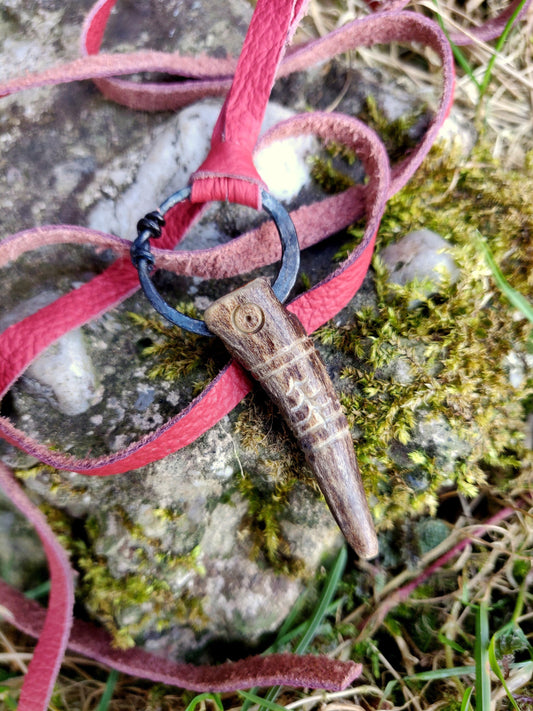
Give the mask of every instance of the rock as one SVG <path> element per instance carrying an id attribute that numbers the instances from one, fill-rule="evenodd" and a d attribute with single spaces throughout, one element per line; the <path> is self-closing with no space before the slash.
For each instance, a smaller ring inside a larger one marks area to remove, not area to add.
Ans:
<path id="1" fill-rule="evenodd" d="M 504 366 L 508 372 L 509 382 L 512 387 L 517 389 L 526 386 L 527 380 L 533 369 L 533 353 L 521 352 L 513 350 L 504 358 Z"/>
<path id="2" fill-rule="evenodd" d="M 279 141 L 265 148 L 256 155 L 254 162 L 260 175 L 273 194 L 278 200 L 289 203 L 295 199 L 303 188 L 307 187 L 311 184 L 310 167 L 310 158 L 318 154 L 320 150 L 319 142 L 311 135 L 305 135 L 300 137 Z M 276 124 L 293 116 L 296 112 L 270 101 L 263 123 L 261 135 Z"/>
<path id="3" fill-rule="evenodd" d="M 444 541 L 450 535 L 450 525 L 444 520 L 437 518 L 423 518 L 416 522 L 414 528 L 421 556 L 424 555 Z"/>
<path id="4" fill-rule="evenodd" d="M 44 389 L 45 394 L 49 388 L 51 395 L 50 401 L 65 415 L 78 415 L 87 411 L 95 399 L 97 391 L 96 376 L 93 369 L 91 361 L 86 351 L 81 330 L 77 329 L 70 332 L 49 347 L 26 371 L 27 375 L 35 379 Z"/>
<path id="5" fill-rule="evenodd" d="M 131 185 L 118 199 L 105 199 L 98 203 L 91 212 L 88 219 L 89 227 L 114 234 L 132 240 L 136 237 L 136 223 L 142 216 L 155 208 L 165 198 L 186 185 L 193 170 L 198 167 L 207 154 L 212 130 L 220 109 L 220 103 L 203 102 L 185 109 L 177 115 L 173 122 L 160 131 Z M 203 240 L 203 246 L 212 240 Z"/>
<path id="6" fill-rule="evenodd" d="M 77 415 L 86 411 L 93 403 L 96 395 L 97 381 L 92 363 L 85 347 L 84 339 L 80 329 L 75 329 L 66 334 L 54 343 L 33 362 L 25 371 L 24 378 L 34 382 L 26 384 L 37 394 L 44 397 L 64 415 Z M 43 291 L 13 308 L 0 319 L 0 331 L 30 315 L 57 299 L 60 293 L 48 291 Z"/>
<path id="7" fill-rule="evenodd" d="M 413 446 L 425 452 L 426 456 L 435 458 L 436 464 L 443 472 L 451 474 L 454 470 L 454 465 L 459 461 L 467 457 L 471 450 L 471 444 L 465 441 L 453 429 L 445 418 L 439 414 L 419 412 L 416 429 L 413 439 Z"/>
<path id="8" fill-rule="evenodd" d="M 22 590 L 26 590 L 40 582 L 46 566 L 46 558 L 40 540 L 32 527 L 6 499 L 0 491 L 0 577 L 8 583 Z"/>
<path id="9" fill-rule="evenodd" d="M 381 545 L 380 558 L 384 566 L 389 567 L 405 566 L 413 571 L 421 566 L 421 558 L 444 541 L 450 534 L 450 525 L 447 521 L 434 517 L 427 517 L 423 516 L 417 520 L 405 519 L 393 530 L 387 532 L 381 536 Z"/>
<path id="10" fill-rule="evenodd" d="M 441 236 L 430 230 L 423 229 L 410 232 L 397 242 L 388 246 L 380 252 L 380 257 L 389 272 L 389 280 L 394 284 L 404 285 L 415 280 L 420 282 L 428 280 L 428 284 L 421 287 L 427 295 L 438 293 L 440 284 L 446 283 L 455 283 L 459 275 L 459 271 L 451 255 L 446 252 L 450 245 Z M 420 300 L 413 300 L 413 306 L 419 304 Z"/>
<path id="11" fill-rule="evenodd" d="M 280 496 L 277 482 L 267 478 L 268 465 L 263 470 L 246 465 L 251 455 L 234 437 L 234 426 L 227 417 L 194 444 L 139 471 L 100 480 L 79 475 L 44 471 L 24 482 L 31 491 L 64 512 L 66 526 L 73 517 L 86 521 L 90 554 L 82 565 L 81 581 L 78 592 L 90 613 L 109 627 L 119 643 L 129 645 L 133 639 L 159 652 L 183 658 L 201 654 L 207 646 L 225 638 L 252 647 L 266 634 L 277 629 L 296 600 L 311 583 L 318 565 L 342 543 L 338 528 L 320 498 L 309 486 L 295 481 L 287 495 Z M 262 550 L 261 532 L 251 516 L 258 506 L 269 511 L 270 544 L 279 546 L 269 561 Z M 236 457 L 241 458 L 248 473 L 241 473 Z"/>
<path id="12" fill-rule="evenodd" d="M 478 136 L 475 128 L 461 113 L 457 106 L 453 106 L 448 116 L 444 122 L 439 132 L 438 142 L 446 145 L 447 152 L 455 150 L 463 158 L 469 155 L 476 143 Z"/>

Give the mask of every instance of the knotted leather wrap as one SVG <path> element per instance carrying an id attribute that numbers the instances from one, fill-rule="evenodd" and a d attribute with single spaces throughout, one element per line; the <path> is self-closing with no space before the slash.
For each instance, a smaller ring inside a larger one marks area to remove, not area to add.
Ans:
<path id="1" fill-rule="evenodd" d="M 91 78 L 106 97 L 133 109 L 152 111 L 177 109 L 206 96 L 227 96 L 213 135 L 210 155 L 193 176 L 191 200 L 172 209 L 157 248 L 153 248 L 157 266 L 182 275 L 216 278 L 233 276 L 279 260 L 279 241 L 270 222 L 223 245 L 202 251 L 173 251 L 209 201 L 227 199 L 260 208 L 261 179 L 253 165 L 253 154 L 273 142 L 309 133 L 344 145 L 359 155 L 368 176 L 367 184 L 298 208 L 291 214 L 303 249 L 317 243 L 364 216 L 367 222 L 362 242 L 329 277 L 287 305 L 310 333 L 330 319 L 351 300 L 361 285 L 370 264 L 376 232 L 388 198 L 404 186 L 428 152 L 450 108 L 453 94 L 454 69 L 450 44 L 436 23 L 403 8 L 409 0 L 371 3 L 373 12 L 315 41 L 285 51 L 307 6 L 307 0 L 259 0 L 239 59 L 216 59 L 203 55 L 192 58 L 175 53 L 145 51 L 124 55 L 99 53 L 108 17 L 117 0 L 99 0 L 88 14 L 82 30 L 81 57 L 69 63 L 0 83 L 0 97 L 37 87 Z M 256 657 L 215 667 L 196 667 L 164 661 L 138 649 L 123 651 L 113 649 L 106 632 L 72 619 L 73 594 L 72 573 L 66 556 L 37 508 L 30 502 L 7 467 L 0 464 L 0 486 L 37 529 L 48 558 L 52 583 L 48 611 L 0 581 L 0 604 L 9 616 L 9 621 L 30 635 L 40 636 L 19 700 L 19 711 L 46 710 L 65 647 L 131 674 L 197 691 L 224 691 L 260 685 L 282 684 L 331 689 L 342 689 L 361 673 L 358 664 L 308 656 L 278 655 Z M 375 133 L 358 120 L 339 113 L 307 113 L 278 124 L 258 142 L 258 132 L 274 80 L 357 47 L 394 41 L 420 43 L 436 52 L 441 62 L 442 90 L 434 117 L 419 145 L 391 170 L 385 149 Z M 0 396 L 4 395 L 29 364 L 59 337 L 108 311 L 134 293 L 139 286 L 136 271 L 129 261 L 129 241 L 80 227 L 63 225 L 30 228 L 0 242 L 0 266 L 5 266 L 29 250 L 52 244 L 88 244 L 113 250 L 117 260 L 101 274 L 0 334 Z M 232 361 L 192 403 L 161 427 L 123 450 L 95 459 L 79 459 L 47 448 L 1 417 L 0 437 L 56 468 L 94 475 L 114 475 L 138 468 L 191 443 L 224 416 L 248 393 L 251 384 L 242 369 Z M 475 30 L 450 36 L 456 44 L 467 44 L 473 36 L 486 41 L 499 35 L 520 2 L 516 0 L 498 17 Z M 166 73 L 183 79 L 176 83 L 134 83 L 119 77 L 138 72 Z"/>

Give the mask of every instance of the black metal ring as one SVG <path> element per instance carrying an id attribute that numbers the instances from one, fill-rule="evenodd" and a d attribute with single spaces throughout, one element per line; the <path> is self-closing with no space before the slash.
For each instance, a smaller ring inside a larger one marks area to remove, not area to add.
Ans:
<path id="1" fill-rule="evenodd" d="M 164 215 L 177 204 L 189 198 L 192 189 L 188 186 L 170 196 L 160 206 L 158 210 L 148 214 L 137 223 L 138 235 L 131 248 L 131 259 L 138 271 L 141 285 L 145 294 L 155 310 L 172 323 L 182 328 L 204 336 L 213 336 L 204 321 L 190 317 L 171 307 L 160 295 L 150 278 L 150 272 L 155 263 L 150 248 L 149 239 L 159 237 L 164 223 Z M 282 251 L 281 268 L 272 288 L 279 301 L 284 303 L 295 283 L 299 268 L 300 253 L 297 235 L 293 222 L 284 207 L 265 190 L 261 190 L 262 204 L 265 210 L 273 219 L 280 237 Z"/>

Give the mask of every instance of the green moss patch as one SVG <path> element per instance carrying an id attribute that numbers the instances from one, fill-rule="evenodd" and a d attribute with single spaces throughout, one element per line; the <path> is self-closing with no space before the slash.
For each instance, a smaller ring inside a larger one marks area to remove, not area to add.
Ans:
<path id="1" fill-rule="evenodd" d="M 377 253 L 373 263 L 377 306 L 362 309 L 342 328 L 326 325 L 317 337 L 350 356 L 355 364 L 347 366 L 341 375 L 351 383 L 342 400 L 357 438 L 357 453 L 377 522 L 383 529 L 408 512 L 436 511 L 438 490 L 445 484 L 472 498 L 484 485 L 498 486 L 503 493 L 511 486 L 524 458 L 525 413 L 533 385 L 527 362 L 527 342 L 532 325 L 500 293 L 478 245 L 477 230 L 482 233 L 511 286 L 525 294 L 530 293 L 533 276 L 533 177 L 503 169 L 480 147 L 462 165 L 442 148 L 435 149 L 408 185 L 390 200 L 379 234 Z M 429 228 L 449 240 L 451 253 L 461 272 L 458 283 L 439 285 L 438 294 L 428 295 L 427 285 L 414 282 L 402 287 L 389 283 L 378 250 L 415 229 Z M 441 428 L 443 447 L 420 447 L 421 426 Z M 509 370 L 517 361 L 523 377 L 511 384 Z M 357 243 L 363 228 L 357 225 L 350 230 Z M 339 258 L 354 246 L 348 243 Z M 413 309 L 413 299 L 421 305 Z"/>

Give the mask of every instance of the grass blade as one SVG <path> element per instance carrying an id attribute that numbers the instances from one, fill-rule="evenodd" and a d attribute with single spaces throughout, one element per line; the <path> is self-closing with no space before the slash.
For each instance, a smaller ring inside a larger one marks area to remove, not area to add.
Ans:
<path id="1" fill-rule="evenodd" d="M 491 77 L 494 64 L 497 57 L 504 45 L 515 21 L 519 14 L 522 10 L 527 0 L 522 0 L 513 12 L 506 25 L 495 46 L 494 52 L 489 61 L 482 80 L 480 84 L 478 84 L 480 94 L 479 98 L 481 99 L 487 90 Z"/>
<path id="2" fill-rule="evenodd" d="M 438 638 L 439 642 L 462 654 L 465 654 L 467 650 L 455 641 L 450 639 L 440 632 L 439 631 Z"/>
<path id="3" fill-rule="evenodd" d="M 475 656 L 476 678 L 475 687 L 476 692 L 475 701 L 475 705 L 476 711 L 490 711 L 491 682 L 490 681 L 490 666 L 488 654 L 489 642 L 489 635 L 488 612 L 487 604 L 483 601 L 476 610 L 476 622 L 475 627 L 476 631 L 475 650 L 474 654 Z"/>
<path id="4" fill-rule="evenodd" d="M 295 652 L 302 655 L 307 649 L 314 638 L 324 618 L 336 592 L 347 562 L 347 550 L 345 545 L 340 550 L 333 567 L 328 577 L 327 582 L 309 624 L 306 632 L 297 646 Z"/>
<path id="5" fill-rule="evenodd" d="M 270 653 L 291 642 L 295 637 L 299 637 L 304 634 L 310 622 L 306 621 L 293 628 L 287 627 L 288 631 L 284 632 L 281 628 L 273 645 L 267 650 Z M 328 607 L 326 611 L 326 616 L 334 614 L 338 607 L 338 601 L 333 601 Z"/>
<path id="6" fill-rule="evenodd" d="M 305 596 L 301 595 L 291 609 L 278 631 L 275 641 L 267 651 L 271 652 L 275 652 L 279 647 L 283 645 L 283 640 L 288 636 L 294 633 L 294 625 L 305 603 Z"/>
<path id="7" fill-rule="evenodd" d="M 476 87 L 480 90 L 481 88 L 480 84 L 475 76 L 472 68 L 466 57 L 459 47 L 454 43 L 451 40 L 446 28 L 439 9 L 438 0 L 433 0 L 436 10 L 437 21 L 447 38 L 453 53 L 456 63 L 460 66 Z"/>
<path id="8" fill-rule="evenodd" d="M 336 592 L 347 562 L 347 550 L 345 545 L 340 550 L 333 566 L 328 576 L 326 583 L 314 612 L 307 625 L 304 635 L 296 647 L 295 654 L 302 654 L 306 652 L 310 644 L 317 634 L 328 612 L 334 596 Z M 275 686 L 270 689 L 264 698 L 265 703 L 262 704 L 261 710 L 270 708 L 268 704 L 273 703 L 279 694 L 281 687 Z M 243 711 L 250 707 L 250 703 L 243 705 Z"/>
<path id="9" fill-rule="evenodd" d="M 511 704 L 516 711 L 521 711 L 509 689 L 497 660 L 495 646 L 499 633 L 497 633 L 492 636 L 488 649 L 488 655 L 490 666 L 492 670 L 498 678 L 504 689 Z"/>
<path id="10" fill-rule="evenodd" d="M 476 670 L 474 666 L 462 666 L 460 667 L 446 668 L 427 671 L 403 677 L 403 679 L 394 679 L 388 682 L 383 695 L 383 699 L 388 699 L 394 688 L 403 681 L 406 682 L 412 681 L 417 682 L 428 682 L 464 676 L 473 676 Z"/>
<path id="11" fill-rule="evenodd" d="M 404 677 L 404 681 L 431 681 L 475 674 L 476 670 L 475 666 L 463 666 L 459 667 L 447 668 L 421 672 L 410 676 Z"/>
<path id="12" fill-rule="evenodd" d="M 45 596 L 50 592 L 51 586 L 51 581 L 49 580 L 44 582 L 32 589 L 28 591 L 24 592 L 25 597 L 32 599 L 38 599 Z"/>
<path id="13" fill-rule="evenodd" d="M 237 691 L 238 694 L 249 702 L 249 705 L 254 704 L 259 704 L 262 708 L 266 708 L 270 711 L 286 711 L 285 707 L 275 703 L 275 702 L 260 697 L 253 693 L 244 691 Z"/>
<path id="14" fill-rule="evenodd" d="M 527 317 L 529 321 L 533 323 L 533 307 L 524 296 L 510 285 L 499 268 L 485 240 L 478 231 L 478 243 L 483 252 L 488 265 L 499 288 L 509 301 Z"/>
<path id="15" fill-rule="evenodd" d="M 220 711 L 224 711 L 222 702 L 219 694 L 209 692 L 205 692 L 198 695 L 194 697 L 186 707 L 185 711 L 193 711 L 197 705 L 206 700 L 212 701 Z"/>
<path id="16" fill-rule="evenodd" d="M 472 707 L 470 702 L 473 691 L 473 687 L 468 687 L 465 691 L 463 695 L 462 702 L 460 707 L 460 711 L 471 711 Z"/>
<path id="17" fill-rule="evenodd" d="M 112 698 L 117 680 L 119 672 L 113 668 L 109 674 L 103 694 L 101 698 L 98 706 L 97 711 L 108 711 L 109 704 Z"/>

